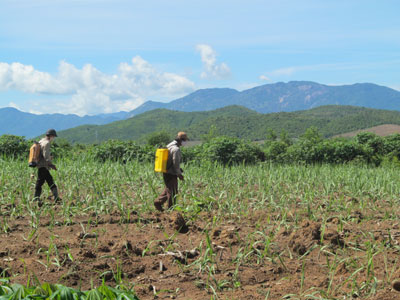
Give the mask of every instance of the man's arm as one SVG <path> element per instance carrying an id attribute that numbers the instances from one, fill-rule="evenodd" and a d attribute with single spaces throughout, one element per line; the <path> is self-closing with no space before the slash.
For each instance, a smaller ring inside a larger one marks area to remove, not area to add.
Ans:
<path id="1" fill-rule="evenodd" d="M 172 152 L 172 159 L 173 163 L 174 173 L 179 176 L 180 175 L 182 175 L 182 172 L 180 167 L 181 155 L 179 150 Z"/>

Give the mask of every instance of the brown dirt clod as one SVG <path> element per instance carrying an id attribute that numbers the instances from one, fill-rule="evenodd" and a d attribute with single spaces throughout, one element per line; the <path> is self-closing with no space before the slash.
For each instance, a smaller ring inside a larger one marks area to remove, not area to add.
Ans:
<path id="1" fill-rule="evenodd" d="M 321 224 L 316 222 L 309 221 L 307 220 L 301 224 L 301 227 L 296 231 L 291 234 L 289 238 L 289 245 L 292 249 L 294 251 L 303 256 L 314 244 L 318 243 L 321 237 Z"/>
<path id="2" fill-rule="evenodd" d="M 172 227 L 177 231 L 181 233 L 185 233 L 188 232 L 188 228 L 185 220 L 181 213 L 177 212 L 173 212 L 170 217 L 170 223 L 172 223 Z"/>
<path id="3" fill-rule="evenodd" d="M 395 280 L 392 284 L 393 289 L 400 292 L 400 280 Z"/>

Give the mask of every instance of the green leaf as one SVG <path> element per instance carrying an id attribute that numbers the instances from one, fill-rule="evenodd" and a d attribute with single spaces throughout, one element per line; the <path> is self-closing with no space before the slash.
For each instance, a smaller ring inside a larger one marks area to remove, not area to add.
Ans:
<path id="1" fill-rule="evenodd" d="M 70 288 L 62 286 L 60 290 L 60 300 L 75 300 L 74 297 L 74 290 Z"/>
<path id="2" fill-rule="evenodd" d="M 11 292 L 11 289 L 9 287 L 5 286 L 0 286 L 0 296 L 7 295 Z"/>
<path id="3" fill-rule="evenodd" d="M 42 284 L 42 285 L 35 288 L 34 293 L 35 294 L 44 296 L 49 297 L 52 295 L 53 291 L 57 290 L 56 289 L 56 287 L 48 283 L 47 283 Z"/>
<path id="4" fill-rule="evenodd" d="M 9 298 L 7 299 L 14 300 L 20 300 L 24 299 L 27 295 L 26 290 L 24 286 L 20 284 L 13 284 L 11 287 L 13 292 Z"/>
<path id="5" fill-rule="evenodd" d="M 119 294 L 117 300 L 139 300 L 139 298 L 135 295 L 131 293 L 125 292 Z"/>
<path id="6" fill-rule="evenodd" d="M 98 290 L 104 297 L 104 299 L 109 300 L 115 300 L 116 298 L 116 293 L 110 288 L 104 285 L 103 285 L 99 287 Z"/>
<path id="7" fill-rule="evenodd" d="M 103 296 L 101 292 L 97 289 L 94 289 L 90 291 L 87 294 L 87 300 L 103 300 Z"/>

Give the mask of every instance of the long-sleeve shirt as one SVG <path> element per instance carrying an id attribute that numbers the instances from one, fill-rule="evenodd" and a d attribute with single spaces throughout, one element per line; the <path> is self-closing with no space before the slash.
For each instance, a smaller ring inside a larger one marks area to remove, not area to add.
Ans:
<path id="1" fill-rule="evenodd" d="M 44 137 L 46 138 L 42 138 L 39 142 L 41 148 L 40 149 L 39 161 L 37 167 L 40 168 L 42 167 L 49 168 L 49 167 L 52 163 L 51 157 L 50 154 L 50 146 L 51 144 L 48 138 Z"/>
<path id="2" fill-rule="evenodd" d="M 180 165 L 182 158 L 181 151 L 176 140 L 175 140 L 166 146 L 168 147 L 169 153 L 167 165 L 167 173 L 175 175 L 181 175 L 182 173 L 180 166 Z"/>

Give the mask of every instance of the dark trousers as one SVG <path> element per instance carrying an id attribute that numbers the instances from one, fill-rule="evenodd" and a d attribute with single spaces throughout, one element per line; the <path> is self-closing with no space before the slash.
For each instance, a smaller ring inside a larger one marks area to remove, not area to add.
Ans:
<path id="1" fill-rule="evenodd" d="M 178 177 L 175 175 L 170 174 L 166 173 L 163 173 L 163 177 L 165 185 L 165 188 L 161 195 L 156 199 L 155 203 L 162 205 L 166 202 L 168 202 L 168 206 L 169 208 L 176 204 L 176 196 L 178 192 Z"/>
<path id="2" fill-rule="evenodd" d="M 56 189 L 57 188 L 51 175 L 48 169 L 44 167 L 38 169 L 38 177 L 36 182 L 35 191 L 35 198 L 39 198 L 41 194 L 42 190 L 42 187 L 45 181 L 48 185 L 52 191 Z"/>

